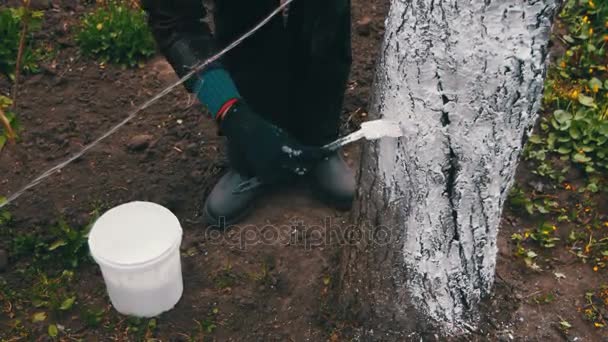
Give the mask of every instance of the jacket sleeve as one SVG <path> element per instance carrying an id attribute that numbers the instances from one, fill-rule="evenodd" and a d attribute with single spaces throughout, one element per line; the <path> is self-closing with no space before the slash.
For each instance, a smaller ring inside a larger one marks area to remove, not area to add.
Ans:
<path id="1" fill-rule="evenodd" d="M 180 78 L 189 72 L 194 65 L 211 56 L 216 49 L 210 27 L 202 20 L 208 15 L 201 0 L 142 0 L 143 9 L 148 13 L 148 22 L 159 48 Z M 195 80 L 191 79 L 184 84 L 188 91 L 192 92 Z"/>

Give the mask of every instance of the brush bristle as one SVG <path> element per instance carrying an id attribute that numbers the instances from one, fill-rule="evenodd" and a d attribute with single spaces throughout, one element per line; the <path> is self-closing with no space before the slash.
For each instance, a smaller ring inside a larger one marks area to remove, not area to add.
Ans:
<path id="1" fill-rule="evenodd" d="M 395 121 L 382 119 L 383 120 L 376 120 L 362 123 L 361 128 L 367 140 L 373 140 L 378 139 L 384 137 L 391 137 L 395 138 L 403 136 L 404 134 L 399 122 Z"/>

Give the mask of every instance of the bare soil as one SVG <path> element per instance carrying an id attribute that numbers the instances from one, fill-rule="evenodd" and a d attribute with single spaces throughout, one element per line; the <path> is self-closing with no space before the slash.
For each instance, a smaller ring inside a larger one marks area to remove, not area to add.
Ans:
<path id="1" fill-rule="evenodd" d="M 184 295 L 175 309 L 158 318 L 156 328 L 145 333 L 134 331 L 132 322 L 112 311 L 98 267 L 90 263 L 76 270 L 73 286 L 78 298 L 75 310 L 53 318 L 71 337 L 86 340 L 136 340 L 154 337 L 161 340 L 258 341 L 302 341 L 347 340 L 357 322 L 344 322 L 338 317 L 330 294 L 339 246 L 324 244 L 325 236 L 341 233 L 349 223 L 349 215 L 326 207 L 313 196 L 306 182 L 273 192 L 260 200 L 255 211 L 246 221 L 225 231 L 210 229 L 201 223 L 201 207 L 205 197 L 227 166 L 223 138 L 218 137 L 215 124 L 202 115 L 200 106 L 181 88 L 167 96 L 87 154 L 20 198 L 10 209 L 15 219 L 10 226 L 11 237 L 3 233 L 0 248 L 8 249 L 12 236 L 29 233 L 45 236 L 60 217 L 75 227 L 83 227 L 90 221 L 93 210 L 103 211 L 131 200 L 149 200 L 169 207 L 180 219 L 185 233 L 182 248 Z M 71 35 L 78 19 L 90 6 L 67 1 L 45 9 L 45 28 L 36 38 L 58 50 L 57 56 L 43 65 L 41 74 L 25 76 L 19 91 L 18 113 L 23 127 L 20 143 L 4 149 L 0 155 L 0 195 L 10 194 L 45 170 L 82 148 L 127 115 L 135 106 L 165 88 L 176 77 L 163 57 L 157 56 L 140 69 L 122 69 L 80 56 Z M 558 340 L 576 336 L 586 340 L 602 341 L 602 333 L 577 317 L 574 308 L 583 300 L 585 290 L 608 282 L 606 274 L 600 277 L 586 266 L 571 262 L 568 253 L 561 253 L 558 269 L 567 278 L 557 280 L 552 270 L 533 274 L 513 256 L 510 235 L 527 223 L 507 210 L 499 238 L 500 248 L 496 293 L 488 302 L 480 330 L 471 335 L 483 340 Z M 365 119 L 376 57 L 383 31 L 383 20 L 388 8 L 388 0 L 353 0 L 353 40 L 354 64 L 343 114 L 343 131 L 350 131 Z M 30 333 L 28 340 L 44 340 L 49 322 L 32 324 L 30 317 L 37 310 L 30 302 L 7 310 L 8 300 L 1 298 L 5 310 L 0 316 L 0 338 L 10 340 L 15 319 L 20 319 Z M 28 265 L 30 259 L 10 257 L 9 268 L 0 277 L 12 289 L 32 286 L 31 280 L 19 271 Z M 103 309 L 105 314 L 102 324 L 94 329 L 85 325 L 79 307 Z M 549 290 L 559 293 L 558 300 L 542 306 L 529 302 L 534 295 Z M 566 337 L 555 325 L 560 316 L 573 324 L 572 332 Z M 355 146 L 343 152 L 352 167 L 357 168 L 359 149 Z M 0 92 L 7 94 L 11 85 L 7 79 L 0 79 Z M 525 163 L 520 169 L 520 175 L 528 174 Z"/>

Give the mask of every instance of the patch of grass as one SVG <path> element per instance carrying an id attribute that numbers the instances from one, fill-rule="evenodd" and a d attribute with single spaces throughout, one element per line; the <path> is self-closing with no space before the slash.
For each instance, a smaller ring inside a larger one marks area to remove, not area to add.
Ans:
<path id="1" fill-rule="evenodd" d="M 28 34 L 40 30 L 42 24 L 43 12 L 27 10 L 24 8 L 5 8 L 0 10 L 0 40 L 3 44 L 0 44 L 0 73 L 7 75 L 10 79 L 14 79 L 18 51 L 23 20 L 28 20 Z M 38 72 L 38 67 L 39 53 L 34 47 L 32 39 L 27 39 L 27 44 L 25 44 L 20 65 L 22 72 Z"/>
<path id="2" fill-rule="evenodd" d="M 84 54 L 96 57 L 105 62 L 131 67 L 142 64 L 145 60 L 153 55 L 155 51 L 155 43 L 146 21 L 145 13 L 140 8 L 134 8 L 130 3 L 122 1 L 110 1 L 101 5 L 94 11 L 84 16 L 77 37 L 77 41 Z"/>

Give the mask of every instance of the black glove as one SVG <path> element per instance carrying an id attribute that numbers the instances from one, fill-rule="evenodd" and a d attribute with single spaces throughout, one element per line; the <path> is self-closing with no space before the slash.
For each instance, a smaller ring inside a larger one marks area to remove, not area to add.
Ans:
<path id="1" fill-rule="evenodd" d="M 264 119 L 252 111 L 246 103 L 239 101 L 230 107 L 222 117 L 220 124 L 220 129 L 227 137 L 231 145 L 238 149 L 251 167 L 256 177 L 266 184 L 271 184 L 286 180 L 295 176 L 302 176 L 311 170 L 313 166 L 325 156 L 319 147 L 306 146 L 299 143 L 286 132 L 280 128 Z"/>

